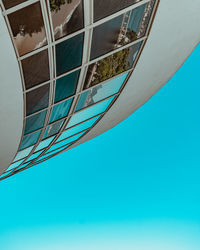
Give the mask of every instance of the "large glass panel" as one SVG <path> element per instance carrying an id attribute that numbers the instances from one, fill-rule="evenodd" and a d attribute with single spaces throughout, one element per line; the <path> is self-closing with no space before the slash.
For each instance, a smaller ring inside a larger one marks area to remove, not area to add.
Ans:
<path id="1" fill-rule="evenodd" d="M 60 1 L 50 0 L 50 7 L 52 15 L 52 20 L 54 32 L 55 39 L 57 39 L 65 36 L 79 30 L 84 27 L 83 26 L 83 1 L 81 0 L 64 0 Z"/>
<path id="2" fill-rule="evenodd" d="M 88 108 L 78 112 L 73 115 L 70 120 L 68 124 L 67 123 L 67 128 L 68 128 L 86 120 L 103 112 L 105 112 L 108 107 L 111 103 L 113 101 L 114 97 L 113 97 L 99 103 Z"/>
<path id="3" fill-rule="evenodd" d="M 60 120 L 62 121 L 59 121 L 48 126 L 44 134 L 43 139 L 47 138 L 48 137 L 52 136 L 58 133 L 60 129 L 63 124 L 64 120 Z"/>
<path id="4" fill-rule="evenodd" d="M 55 103 L 64 99 L 70 96 L 75 94 L 76 89 L 79 77 L 80 71 L 79 69 L 78 71 L 76 71 L 63 77 L 56 80 L 55 98 L 54 103 L 55 101 Z"/>
<path id="5" fill-rule="evenodd" d="M 36 3 L 28 6 L 24 8 L 12 13 L 8 15 L 8 17 L 14 38 L 16 46 L 18 50 L 20 56 L 43 46 L 47 44 L 46 36 L 44 27 L 44 23 L 42 15 L 40 3 L 38 2 Z"/>
<path id="6" fill-rule="evenodd" d="M 26 89 L 32 88 L 33 87 L 39 84 L 47 81 L 50 79 L 49 68 L 49 63 L 48 52 L 49 51 L 45 50 L 34 55 L 22 60 L 22 66 L 24 78 Z"/>
<path id="7" fill-rule="evenodd" d="M 115 49 L 125 45 L 136 40 L 141 36 L 141 32 L 143 29 L 143 24 L 142 19 L 143 19 L 146 7 L 146 3 L 144 5 L 127 12 L 100 25 L 94 28 L 93 33 L 92 45 L 91 50 L 91 59 L 94 59 L 103 55 Z"/>
<path id="8" fill-rule="evenodd" d="M 27 134 L 39 129 L 43 127 L 44 125 L 46 115 L 47 111 L 48 110 L 45 110 L 37 114 L 26 118 L 26 123 L 25 130 L 24 134 Z"/>
<path id="9" fill-rule="evenodd" d="M 40 135 L 41 131 L 42 130 L 38 131 L 37 131 L 31 134 L 24 136 L 20 147 L 20 150 L 24 150 L 23 149 L 31 146 L 35 144 L 36 144 L 37 141 Z"/>
<path id="10" fill-rule="evenodd" d="M 8 169 L 5 171 L 9 171 L 12 170 L 20 165 L 23 161 L 24 160 L 21 160 L 17 162 L 10 165 Z"/>
<path id="11" fill-rule="evenodd" d="M 14 160 L 15 161 L 17 161 L 24 158 L 29 155 L 29 154 L 33 148 L 33 146 L 30 147 L 18 152 Z"/>
<path id="12" fill-rule="evenodd" d="M 49 103 L 49 84 L 45 84 L 47 85 L 43 85 L 43 86 L 31 91 L 26 93 L 26 114 L 27 116 L 31 114 L 41 110 L 47 108 Z"/>
<path id="13" fill-rule="evenodd" d="M 75 112 L 80 110 L 95 103 L 112 95 L 117 93 L 120 89 L 128 74 L 129 73 L 125 73 L 125 74 L 119 76 L 105 83 L 97 85 L 97 86 L 92 88 L 87 91 L 83 92 L 80 97 L 76 107 Z"/>
<path id="14" fill-rule="evenodd" d="M 13 7 L 19 4 L 28 1 L 26 0 L 2 0 L 3 3 L 6 9 Z"/>
<path id="15" fill-rule="evenodd" d="M 60 142 L 53 146 L 61 147 L 68 144 L 73 142 L 77 140 L 85 133 L 87 133 L 85 131 L 81 133 L 80 133 L 65 140 Z M 53 151 L 52 147 L 51 148 Z"/>
<path id="16" fill-rule="evenodd" d="M 60 75 L 73 69 L 77 67 L 81 66 L 82 59 L 83 45 L 84 36 L 83 33 L 82 33 L 78 35 L 60 43 L 56 45 L 56 61 L 57 75 Z"/>
<path id="17" fill-rule="evenodd" d="M 115 13 L 118 12 L 118 11 L 130 6 L 141 1 L 142 0 L 111 0 L 107 1 L 103 0 L 94 0 L 94 20 L 97 21 L 105 17 Z"/>
<path id="18" fill-rule="evenodd" d="M 69 99 L 58 104 L 54 106 L 52 110 L 50 119 L 50 123 L 65 117 L 68 115 L 71 105 L 71 104 L 73 100 L 73 98 L 72 98 L 70 99 Z"/>
<path id="19" fill-rule="evenodd" d="M 140 42 L 136 44 L 124 49 L 109 56 L 89 66 L 86 78 L 84 85 L 84 89 L 88 88 L 108 79 L 113 77 L 128 70 L 132 67 L 138 52 L 142 43 L 143 42 Z"/>
<path id="20" fill-rule="evenodd" d="M 81 124 L 71 128 L 72 129 L 68 129 L 63 132 L 58 139 L 58 141 L 65 139 L 71 136 L 80 132 L 89 128 L 98 120 L 100 116 L 98 116 L 94 118 L 87 121 L 83 123 L 81 123 Z"/>
<path id="21" fill-rule="evenodd" d="M 42 149 L 48 147 L 46 146 L 50 146 L 49 145 L 53 140 L 55 137 L 54 135 L 53 137 L 52 137 L 48 139 L 44 140 L 41 142 L 39 144 L 35 150 L 36 151 L 38 151 Z"/>

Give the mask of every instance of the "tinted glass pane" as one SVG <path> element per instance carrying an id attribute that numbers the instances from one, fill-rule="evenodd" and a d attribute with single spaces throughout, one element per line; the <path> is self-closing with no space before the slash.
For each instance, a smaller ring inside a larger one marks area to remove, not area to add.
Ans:
<path id="1" fill-rule="evenodd" d="M 76 89 L 79 77 L 79 75 L 80 71 L 76 71 L 72 73 L 61 78 L 57 80 L 56 81 L 55 99 L 54 101 L 55 103 L 64 99 L 70 96 L 75 94 Z"/>
<path id="2" fill-rule="evenodd" d="M 89 128 L 98 120 L 100 116 L 98 116 L 94 118 L 85 122 L 80 124 L 80 125 L 73 127 L 70 129 L 65 130 L 58 139 L 58 141 L 65 139 L 71 136 L 80 132 Z"/>
<path id="3" fill-rule="evenodd" d="M 22 66 L 25 83 L 26 89 L 32 88 L 33 87 L 39 84 L 47 81 L 50 79 L 49 70 L 49 65 L 48 52 L 49 51 L 45 50 L 38 53 L 23 60 L 22 61 Z"/>
<path id="4" fill-rule="evenodd" d="M 69 146 L 66 146 L 66 145 L 62 147 L 55 150 L 55 148 L 53 152 L 52 149 L 54 147 L 57 148 L 55 147 L 56 145 L 54 146 L 47 151 L 47 154 L 45 154 L 45 157 L 47 157 L 57 153 L 67 148 Z M 58 145 L 60 144 L 56 144 Z"/>
<path id="5" fill-rule="evenodd" d="M 26 114 L 29 115 L 45 108 L 48 107 L 49 99 L 49 84 L 47 84 L 43 86 L 31 91 L 26 93 Z"/>
<path id="6" fill-rule="evenodd" d="M 47 111 L 45 111 L 47 110 L 43 111 L 37 114 L 30 117 L 27 117 L 26 119 L 26 123 L 25 130 L 24 134 L 27 134 L 32 132 L 43 127 L 44 125 L 46 115 Z"/>
<path id="7" fill-rule="evenodd" d="M 53 26 L 55 38 L 57 39 L 79 30 L 79 29 L 83 28 L 83 4 L 81 0 L 75 0 L 71 1 L 67 0 L 60 1 L 50 0 L 50 10 L 51 8 Z"/>
<path id="8" fill-rule="evenodd" d="M 3 3 L 6 9 L 13 7 L 19 4 L 28 1 L 26 0 L 2 0 Z"/>
<path id="9" fill-rule="evenodd" d="M 142 21 L 144 17 L 144 13 L 146 14 L 145 10 L 146 4 L 125 13 L 115 18 L 96 27 L 93 32 L 93 37 L 91 51 L 91 59 L 93 59 L 103 55 L 115 49 L 125 45 L 136 40 L 141 36 L 141 31 L 143 34 L 144 24 Z"/>
<path id="10" fill-rule="evenodd" d="M 36 3 L 31 5 L 17 11 L 8 15 L 8 19 L 9 19 L 16 46 L 18 50 L 20 56 L 34 50 L 47 44 L 45 31 L 43 19 L 41 10 L 40 3 Z"/>
<path id="11" fill-rule="evenodd" d="M 13 169 L 17 167 L 21 164 L 23 160 L 19 161 L 10 165 L 10 166 L 6 171 L 12 170 Z"/>
<path id="12" fill-rule="evenodd" d="M 41 142 L 40 142 L 35 151 L 38 151 L 42 149 L 48 147 L 46 146 L 50 146 L 49 145 L 55 137 L 51 137 L 51 138 L 44 140 Z"/>
<path id="13" fill-rule="evenodd" d="M 133 65 L 135 59 L 142 43 L 143 42 L 140 42 L 135 45 L 129 47 L 113 54 L 101 60 L 96 63 L 92 64 L 89 66 L 84 86 L 85 89 L 95 85 L 99 83 L 115 76 L 125 71 L 130 69 Z"/>
<path id="14" fill-rule="evenodd" d="M 59 75 L 66 72 L 71 70 L 81 65 L 82 60 L 83 40 L 84 36 L 83 33 L 82 33 L 63 42 L 56 45 L 56 59 L 57 75 Z"/>
<path id="15" fill-rule="evenodd" d="M 61 147 L 68 144 L 73 142 L 80 138 L 85 132 L 83 132 L 79 134 L 69 138 L 63 141 L 62 141 L 55 145 L 56 146 L 58 147 L 56 148 Z M 52 147 L 51 148 L 52 150 Z"/>
<path id="16" fill-rule="evenodd" d="M 142 0 L 111 0 L 107 1 L 103 0 L 94 0 L 94 20 L 96 21 L 110 15 L 115 13 L 122 9 L 130 6 L 133 4 L 140 2 Z"/>
<path id="17" fill-rule="evenodd" d="M 33 145 L 32 147 L 30 147 L 19 152 L 17 154 L 14 160 L 15 161 L 22 159 L 27 156 L 28 156 L 32 149 L 33 149 Z"/>
<path id="18" fill-rule="evenodd" d="M 125 74 L 119 76 L 105 83 L 99 85 L 82 93 L 80 97 L 77 105 L 75 111 L 79 111 L 81 109 L 91 105 L 114 94 L 116 94 L 120 89 L 122 85 L 128 74 L 129 73 L 125 73 Z"/>
<path id="19" fill-rule="evenodd" d="M 62 121 L 59 121 L 55 123 L 52 123 L 54 124 L 48 126 L 43 137 L 44 140 L 46 138 L 52 136 L 58 133 L 60 129 L 63 124 L 64 120 L 60 120 Z"/>
<path id="20" fill-rule="evenodd" d="M 50 122 L 53 122 L 59 119 L 66 117 L 68 115 L 70 107 L 71 107 L 71 104 L 73 100 L 73 98 L 72 98 L 70 99 L 69 99 L 65 101 L 54 106 L 51 113 Z"/>
<path id="21" fill-rule="evenodd" d="M 24 150 L 23 149 L 31 146 L 35 144 L 36 144 L 37 141 L 40 135 L 41 131 L 42 130 L 38 131 L 37 131 L 29 135 L 24 136 L 20 147 L 20 150 Z"/>
<path id="22" fill-rule="evenodd" d="M 43 151 L 39 151 L 39 152 L 31 155 L 31 157 L 29 157 L 27 161 L 26 162 L 26 163 L 37 158 Z"/>
<path id="23" fill-rule="evenodd" d="M 114 98 L 115 97 L 112 97 L 95 105 L 83 110 L 79 112 L 78 112 L 72 116 L 67 126 L 67 128 L 68 128 L 83 121 L 88 119 L 101 113 L 106 111 L 106 110 Z"/>

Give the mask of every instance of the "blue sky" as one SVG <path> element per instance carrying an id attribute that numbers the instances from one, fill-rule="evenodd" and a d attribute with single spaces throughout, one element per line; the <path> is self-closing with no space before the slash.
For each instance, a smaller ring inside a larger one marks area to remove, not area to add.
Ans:
<path id="1" fill-rule="evenodd" d="M 31 250 L 35 249 L 50 250 L 87 250 L 116 250 L 120 249 L 155 250 L 195 250 L 200 249 L 200 181 L 200 159 L 199 155 L 200 133 L 199 99 L 200 87 L 199 83 L 200 49 L 200 44 L 175 76 L 146 104 L 119 125 L 94 139 L 35 167 L 1 182 L 0 233 L 1 250 Z"/>

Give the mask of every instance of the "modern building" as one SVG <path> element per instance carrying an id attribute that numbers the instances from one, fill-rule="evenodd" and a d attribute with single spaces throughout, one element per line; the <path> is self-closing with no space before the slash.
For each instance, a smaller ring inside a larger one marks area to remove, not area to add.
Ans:
<path id="1" fill-rule="evenodd" d="M 174 0 L 52 0 L 0 0 L 0 116 L 0 175 L 1 180 L 44 161 L 95 137 L 111 128 L 126 118 L 152 97 L 176 72 L 191 53 L 200 40 L 200 31 L 199 27 L 200 19 L 200 1 Z"/>

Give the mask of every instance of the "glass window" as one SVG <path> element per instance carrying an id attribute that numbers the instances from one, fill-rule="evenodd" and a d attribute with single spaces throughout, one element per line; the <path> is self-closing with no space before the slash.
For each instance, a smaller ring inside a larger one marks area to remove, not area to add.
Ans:
<path id="1" fill-rule="evenodd" d="M 51 148 L 48 150 L 44 156 L 47 157 L 48 157 L 57 153 L 61 151 L 62 151 L 68 147 L 70 146 L 68 145 L 67 147 L 66 145 L 53 151 L 52 150 Z"/>
<path id="2" fill-rule="evenodd" d="M 14 160 L 15 161 L 17 161 L 24 158 L 29 155 L 29 154 L 33 148 L 33 146 L 30 147 L 18 152 Z"/>
<path id="3" fill-rule="evenodd" d="M 146 5 L 146 4 L 127 12 L 100 25 L 94 28 L 93 33 L 92 45 L 91 50 L 91 59 L 94 59 L 103 55 L 115 49 L 125 45 L 136 40 L 140 37 L 142 32 L 144 28 L 144 22 L 141 21 L 143 20 L 145 11 Z M 145 22 L 146 26 L 149 22 Z M 100 39 L 103 37 L 105 39 Z"/>
<path id="4" fill-rule="evenodd" d="M 141 1 L 142 0 L 114 0 L 110 1 L 100 0 L 94 0 L 94 21 L 97 21 L 101 19 L 117 12 L 123 9 Z"/>
<path id="5" fill-rule="evenodd" d="M 27 58 L 22 60 L 22 66 L 25 84 L 26 89 L 29 89 L 39 84 L 47 81 L 50 79 L 49 68 L 49 64 L 48 51 L 46 50 L 44 50 L 40 52 Z"/>
<path id="6" fill-rule="evenodd" d="M 41 7 L 39 2 L 37 2 L 17 11 L 12 13 L 8 15 L 8 17 L 13 35 L 14 37 L 15 44 L 18 50 L 20 56 L 32 51 L 43 46 L 47 44 L 46 33 L 45 33 L 43 17 L 42 16 Z"/>
<path id="7" fill-rule="evenodd" d="M 54 32 L 55 39 L 58 39 L 79 30 L 84 27 L 83 20 L 83 1 L 78 0 L 72 1 L 67 0 L 61 1 L 50 0 L 50 7 L 52 15 L 52 20 Z"/>
<path id="8" fill-rule="evenodd" d="M 128 70 L 132 67 L 138 52 L 142 43 L 143 42 L 140 42 L 136 44 L 124 49 L 117 52 L 89 66 L 84 85 L 84 89 L 88 88 L 108 79 L 113 77 Z"/>
<path id="9" fill-rule="evenodd" d="M 52 136 L 58 133 L 60 129 L 63 124 L 64 120 L 60 120 L 62 121 L 59 121 L 48 126 L 44 134 L 43 139 L 47 138 L 48 137 Z"/>
<path id="10" fill-rule="evenodd" d="M 47 139 L 42 141 L 42 143 L 41 141 L 35 150 L 36 151 L 38 151 L 49 146 L 49 145 L 53 140 L 55 137 L 55 136 L 52 137 Z"/>
<path id="11" fill-rule="evenodd" d="M 85 131 L 81 133 L 80 133 L 65 140 L 60 142 L 56 141 L 59 142 L 53 146 L 61 147 L 68 144 L 73 142 L 79 139 L 82 135 L 86 133 Z M 52 147 L 51 148 L 53 151 Z"/>
<path id="12" fill-rule="evenodd" d="M 9 171 L 19 166 L 23 161 L 24 160 L 20 160 L 20 161 L 14 163 L 10 165 L 8 169 L 5 171 Z"/>
<path id="13" fill-rule="evenodd" d="M 71 105 L 71 104 L 73 100 L 73 98 L 72 98 L 70 99 L 69 99 L 58 104 L 54 106 L 52 110 L 50 119 L 50 123 L 65 117 L 68 115 Z"/>
<path id="14" fill-rule="evenodd" d="M 35 144 L 36 144 L 37 141 L 40 135 L 41 131 L 41 130 L 35 132 L 34 133 L 27 135 L 24 136 L 20 147 L 20 150 L 24 150 L 23 149 L 31 146 Z"/>
<path id="15" fill-rule="evenodd" d="M 128 74 L 129 73 L 125 73 L 125 74 L 119 76 L 107 82 L 96 86 L 89 90 L 84 92 L 81 94 L 75 110 L 75 112 L 80 110 L 95 103 L 112 95 L 117 93 L 120 89 L 126 78 Z"/>
<path id="16" fill-rule="evenodd" d="M 80 71 L 79 69 L 78 71 L 76 71 L 63 77 L 56 80 L 55 98 L 54 103 L 58 102 L 70 96 L 75 94 L 76 89 L 78 82 Z"/>
<path id="17" fill-rule="evenodd" d="M 82 59 L 83 45 L 84 36 L 82 32 L 81 34 L 78 35 L 60 43 L 56 45 L 56 61 L 57 75 L 60 75 L 73 69 L 77 67 L 81 66 Z"/>
<path id="18" fill-rule="evenodd" d="M 15 6 L 19 4 L 28 1 L 26 0 L 2 0 L 3 3 L 5 8 L 7 9 Z"/>
<path id="19" fill-rule="evenodd" d="M 113 101 L 114 97 L 113 97 L 99 103 L 88 108 L 78 112 L 73 115 L 70 120 L 67 126 L 67 128 L 68 128 L 74 125 L 84 121 L 103 112 L 105 112 L 108 107 L 111 103 Z"/>
<path id="20" fill-rule="evenodd" d="M 47 111 L 48 110 L 45 110 L 37 114 L 26 118 L 26 123 L 25 130 L 24 134 L 27 134 L 39 129 L 43 127 L 44 125 L 46 115 Z"/>
<path id="21" fill-rule="evenodd" d="M 36 89 L 26 93 L 26 114 L 27 116 L 43 109 L 47 108 L 49 103 L 49 84 L 46 84 Z"/>
<path id="22" fill-rule="evenodd" d="M 44 151 L 40 151 L 38 152 L 33 154 L 27 159 L 26 163 L 35 159 Z"/>
<path id="23" fill-rule="evenodd" d="M 81 123 L 81 124 L 66 130 L 62 133 L 58 139 L 58 141 L 60 141 L 80 132 L 89 128 L 98 120 L 100 116 L 98 116 L 94 118 L 87 121 L 83 123 Z"/>

